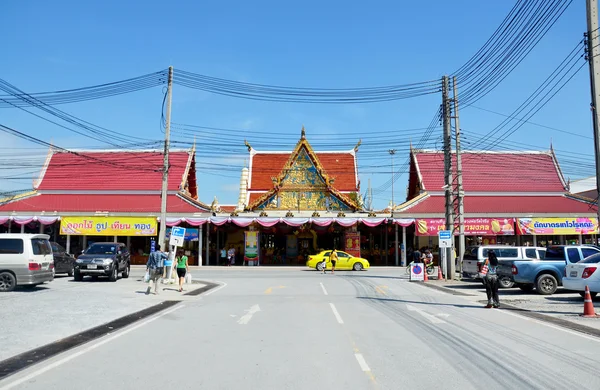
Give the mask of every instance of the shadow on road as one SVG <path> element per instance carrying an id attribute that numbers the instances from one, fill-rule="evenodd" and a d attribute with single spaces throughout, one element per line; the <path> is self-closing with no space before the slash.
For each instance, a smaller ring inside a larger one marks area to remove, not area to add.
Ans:
<path id="1" fill-rule="evenodd" d="M 388 298 L 372 297 L 357 297 L 357 299 L 366 300 L 372 300 L 390 302 L 397 302 L 402 303 L 422 305 L 433 306 L 448 306 L 462 308 L 480 308 L 483 307 L 478 305 L 458 304 L 453 304 L 433 302 L 428 302 L 418 301 L 399 299 Z"/>

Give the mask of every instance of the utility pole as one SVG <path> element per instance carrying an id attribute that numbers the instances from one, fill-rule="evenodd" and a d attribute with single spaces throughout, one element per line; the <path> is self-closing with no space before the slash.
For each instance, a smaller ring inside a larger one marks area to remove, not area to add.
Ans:
<path id="1" fill-rule="evenodd" d="M 598 27 L 598 0 L 586 0 L 587 26 L 587 56 L 588 58 L 592 101 L 591 105 L 593 121 L 593 126 L 595 146 L 596 172 L 597 195 L 598 221 L 600 221 L 600 128 L 600 113 L 598 109 L 598 102 L 600 99 L 600 57 L 598 57 L 599 32 Z"/>
<path id="2" fill-rule="evenodd" d="M 456 77 L 454 76 L 452 81 L 453 87 L 454 119 L 455 126 L 456 160 L 457 170 L 456 168 L 457 180 L 457 189 L 456 193 L 458 204 L 459 244 L 458 258 L 459 274 L 462 275 L 462 262 L 465 250 L 464 214 L 464 194 L 462 178 L 462 160 L 460 138 L 460 127 L 458 101 L 458 91 Z"/>
<path id="3" fill-rule="evenodd" d="M 391 156 L 392 178 L 392 205 L 391 214 L 392 220 L 394 217 L 395 204 L 394 193 L 394 178 L 395 174 L 394 167 L 394 158 L 396 151 L 395 149 L 389 149 L 388 151 Z M 395 266 L 399 265 L 398 241 L 398 225 L 394 222 L 395 230 L 394 250 L 395 262 Z"/>
<path id="4" fill-rule="evenodd" d="M 452 146 L 451 115 L 449 93 L 449 80 L 448 76 L 443 76 L 442 83 L 443 113 L 443 130 L 444 150 L 445 196 L 445 208 L 446 230 L 454 232 L 453 209 L 453 198 L 452 159 Z M 447 269 L 446 280 L 453 280 L 455 273 L 454 261 L 452 257 L 453 248 L 446 248 L 445 259 L 447 264 L 446 271 Z"/>
<path id="5" fill-rule="evenodd" d="M 172 100 L 172 91 L 173 67 L 169 66 L 166 107 L 166 114 L 165 137 L 164 149 L 163 172 L 161 194 L 161 214 L 160 219 L 159 242 L 163 250 L 166 248 L 165 242 L 166 232 L 166 218 L 168 190 L 169 153 L 170 143 L 171 106 Z"/>

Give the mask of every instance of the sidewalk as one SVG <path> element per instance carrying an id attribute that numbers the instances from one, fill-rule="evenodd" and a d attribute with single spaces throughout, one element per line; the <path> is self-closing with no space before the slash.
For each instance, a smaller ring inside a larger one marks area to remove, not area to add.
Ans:
<path id="1" fill-rule="evenodd" d="M 596 335 L 600 337 L 600 318 L 584 318 L 579 315 L 583 313 L 583 300 L 579 294 L 565 291 L 560 288 L 555 294 L 546 296 L 539 294 L 535 291 L 528 293 L 524 292 L 517 288 L 499 290 L 500 303 L 503 309 L 516 311 L 523 315 L 552 323 L 556 325 L 570 328 L 587 333 Z M 423 283 L 425 287 L 434 288 L 455 295 L 463 296 L 468 299 L 480 303 L 483 307 L 487 302 L 485 288 L 480 281 L 461 280 L 447 281 L 432 278 L 427 282 Z M 600 314 L 600 297 L 594 300 L 595 312 Z M 590 328 L 587 332 L 585 328 Z"/>

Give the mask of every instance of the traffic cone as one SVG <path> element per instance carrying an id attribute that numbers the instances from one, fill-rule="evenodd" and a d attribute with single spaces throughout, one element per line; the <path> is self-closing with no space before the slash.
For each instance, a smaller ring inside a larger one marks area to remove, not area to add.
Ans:
<path id="1" fill-rule="evenodd" d="M 580 316 L 585 317 L 592 318 L 596 318 L 598 317 L 595 313 L 595 311 L 588 285 L 585 289 L 584 306 L 584 311 L 582 315 Z"/>
<path id="2" fill-rule="evenodd" d="M 443 276 L 442 272 L 441 265 L 438 265 L 438 273 L 437 280 L 443 280 Z"/>
<path id="3" fill-rule="evenodd" d="M 427 267 L 425 266 L 423 271 L 424 273 L 424 280 L 422 281 L 426 282 L 429 281 L 427 270 Z"/>

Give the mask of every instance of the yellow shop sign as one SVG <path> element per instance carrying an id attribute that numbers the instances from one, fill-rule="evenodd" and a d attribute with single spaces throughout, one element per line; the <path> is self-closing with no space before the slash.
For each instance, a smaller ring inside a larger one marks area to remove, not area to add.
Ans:
<path id="1" fill-rule="evenodd" d="M 99 216 L 97 217 L 62 217 L 60 229 L 62 235 L 76 235 L 99 236 L 157 236 L 157 221 L 155 217 L 105 217 Z"/>

